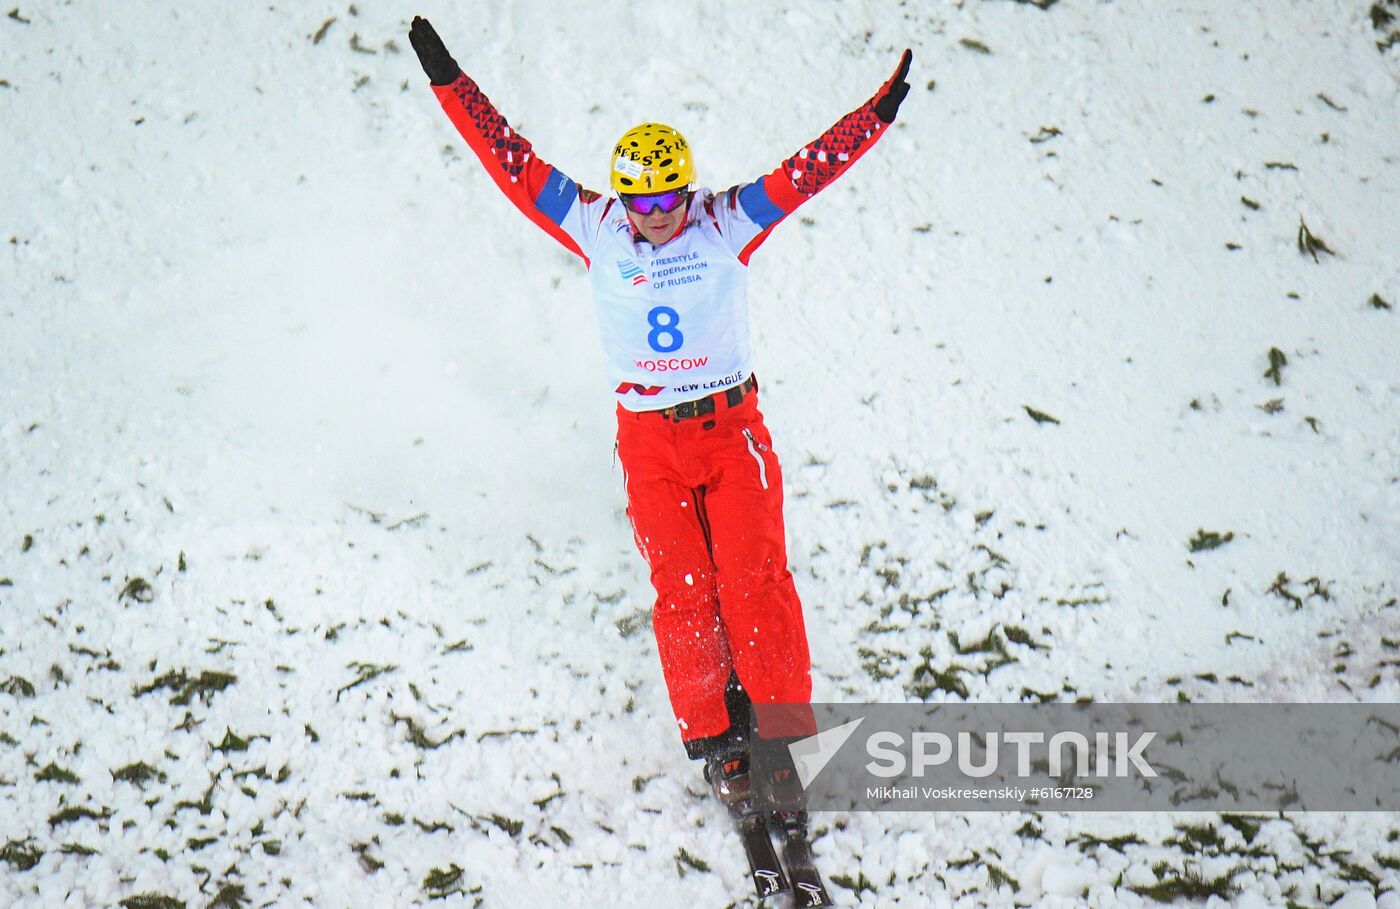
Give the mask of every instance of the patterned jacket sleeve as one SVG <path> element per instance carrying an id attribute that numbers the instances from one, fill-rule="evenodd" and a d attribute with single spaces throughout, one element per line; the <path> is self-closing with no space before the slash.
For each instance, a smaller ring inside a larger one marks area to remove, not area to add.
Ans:
<path id="1" fill-rule="evenodd" d="M 449 118 L 504 194 L 524 215 L 588 263 L 594 234 L 589 226 L 597 227 L 598 213 L 590 211 L 601 204 L 601 196 L 579 186 L 565 174 L 536 156 L 529 140 L 515 132 L 471 78 L 464 73 L 451 84 L 432 87 Z"/>
<path id="2" fill-rule="evenodd" d="M 741 262 L 747 264 L 751 255 L 777 224 L 842 174 L 891 127 L 875 114 L 874 103 L 888 87 L 884 87 L 863 105 L 840 119 L 817 138 L 805 145 L 771 172 L 750 183 L 736 186 L 717 196 L 713 203 L 720 226 Z"/>

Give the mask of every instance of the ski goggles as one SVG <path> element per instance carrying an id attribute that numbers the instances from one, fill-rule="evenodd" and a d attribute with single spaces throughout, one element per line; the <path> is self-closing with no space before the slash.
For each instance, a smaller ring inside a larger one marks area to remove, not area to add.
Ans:
<path id="1" fill-rule="evenodd" d="M 658 209 L 665 213 L 670 213 L 688 200 L 689 191 L 682 189 L 647 195 L 618 194 L 624 205 L 628 210 L 641 215 L 647 215 Z"/>

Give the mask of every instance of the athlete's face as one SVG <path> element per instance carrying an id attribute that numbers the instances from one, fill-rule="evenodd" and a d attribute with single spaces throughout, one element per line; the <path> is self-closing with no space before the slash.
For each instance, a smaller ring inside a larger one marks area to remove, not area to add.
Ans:
<path id="1" fill-rule="evenodd" d="M 650 243 L 657 245 L 664 243 L 674 236 L 685 219 L 688 207 L 688 197 L 669 212 L 663 211 L 659 205 L 651 208 L 647 214 L 641 214 L 629 205 L 627 210 L 629 219 L 635 229 Z"/>

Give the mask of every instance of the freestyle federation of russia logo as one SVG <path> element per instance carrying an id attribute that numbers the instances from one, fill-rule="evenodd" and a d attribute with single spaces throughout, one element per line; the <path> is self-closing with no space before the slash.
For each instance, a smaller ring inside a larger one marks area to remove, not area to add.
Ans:
<path id="1" fill-rule="evenodd" d="M 648 284 L 648 280 L 641 268 L 634 263 L 627 260 L 618 260 L 617 263 L 621 277 L 625 280 L 629 280 L 633 286 Z"/>

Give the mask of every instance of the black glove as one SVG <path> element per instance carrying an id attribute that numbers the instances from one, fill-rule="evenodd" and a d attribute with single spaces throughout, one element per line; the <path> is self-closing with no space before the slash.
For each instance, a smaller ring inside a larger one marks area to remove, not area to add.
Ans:
<path id="1" fill-rule="evenodd" d="M 910 86 L 906 79 L 912 58 L 912 52 L 906 48 L 896 71 L 882 88 L 874 103 L 874 108 L 878 118 L 885 123 L 893 123 L 900 105 L 910 90 Z"/>
<path id="2" fill-rule="evenodd" d="M 424 70 L 433 85 L 448 85 L 455 81 L 461 73 L 461 69 L 448 51 L 428 20 L 417 16 L 412 20 L 409 36 L 410 42 L 417 55 Z"/>

